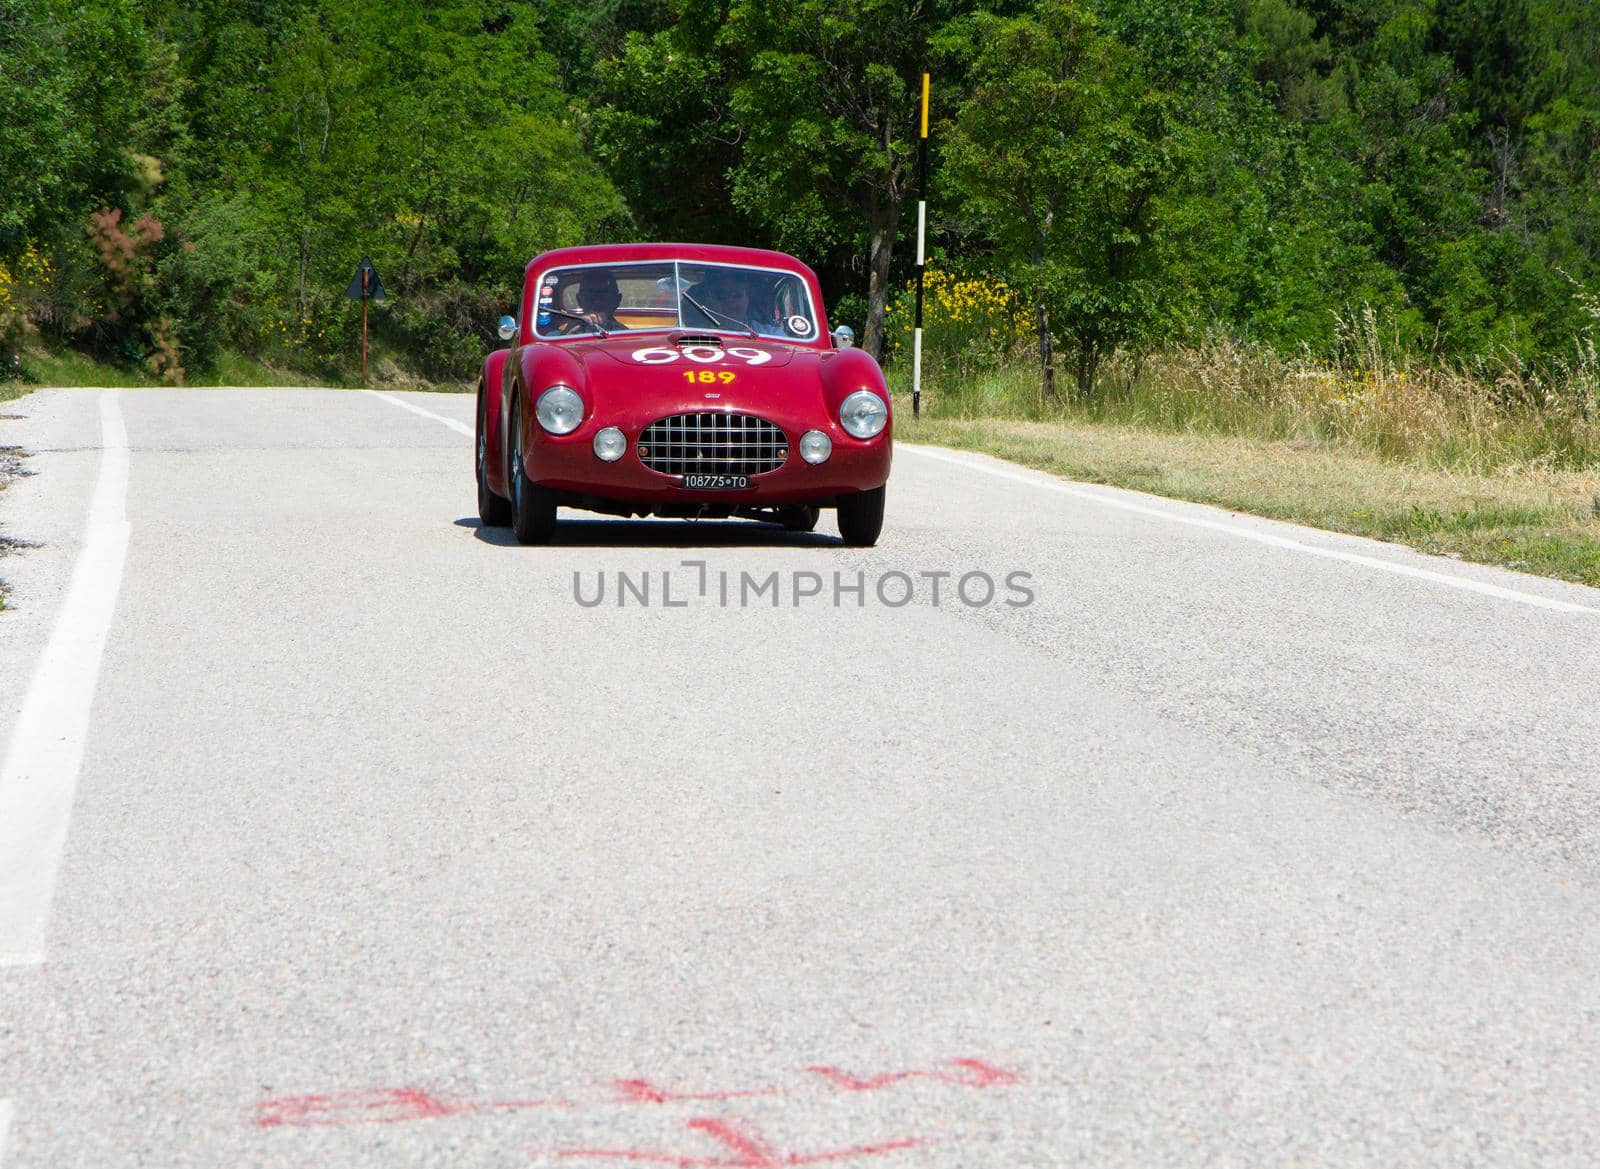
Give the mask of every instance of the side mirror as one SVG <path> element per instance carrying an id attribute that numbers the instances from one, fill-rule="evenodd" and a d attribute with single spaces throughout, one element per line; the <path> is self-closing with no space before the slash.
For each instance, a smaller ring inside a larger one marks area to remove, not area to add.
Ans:
<path id="1" fill-rule="evenodd" d="M 849 326 L 840 325 L 831 333 L 831 338 L 836 348 L 849 348 L 854 346 L 854 332 Z"/>
<path id="2" fill-rule="evenodd" d="M 504 341 L 511 341 L 517 335 L 517 323 L 511 316 L 503 316 L 498 320 L 497 332 L 500 339 Z"/>

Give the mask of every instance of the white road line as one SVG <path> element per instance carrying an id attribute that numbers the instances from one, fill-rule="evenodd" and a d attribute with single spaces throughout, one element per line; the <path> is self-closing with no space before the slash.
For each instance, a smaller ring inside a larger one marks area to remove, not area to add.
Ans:
<path id="1" fill-rule="evenodd" d="M 1600 614 L 1600 609 L 1549 598 L 1475 580 L 1422 569 L 1356 553 L 1319 547 L 1276 535 L 1216 521 L 1187 516 L 1111 497 L 1066 483 L 1050 482 L 973 462 L 957 454 L 915 444 L 897 443 L 895 448 L 958 466 L 976 472 L 1166 521 L 1219 532 L 1274 547 L 1361 566 L 1558 612 Z M 475 435 L 472 427 L 423 409 L 405 401 L 377 391 L 365 391 L 392 404 L 441 423 L 468 437 Z"/>
<path id="2" fill-rule="evenodd" d="M 129 536 L 126 503 L 129 463 L 127 437 L 117 391 L 101 391 L 100 408 L 103 452 L 84 540 L 63 605 L 25 697 L 0 774 L 0 966 L 32 965 L 44 961 L 44 937 L 57 873 L 67 834 L 103 650 L 115 610 Z"/>
<path id="3" fill-rule="evenodd" d="M 474 427 L 429 411 L 398 398 L 381 392 L 368 390 L 369 394 L 401 408 L 443 424 L 453 430 L 470 438 L 475 436 Z"/>
<path id="4" fill-rule="evenodd" d="M 1274 547 L 1361 566 L 1541 608 L 1570 613 L 1600 614 L 1600 609 L 1545 597 L 1471 579 L 1418 568 L 1362 554 L 1320 547 L 1242 526 L 1175 513 L 1113 497 L 1067 483 L 1053 482 L 985 465 L 946 451 L 912 444 L 896 443 L 897 449 L 980 473 L 1102 505 L 1179 524 L 1211 530 Z"/>

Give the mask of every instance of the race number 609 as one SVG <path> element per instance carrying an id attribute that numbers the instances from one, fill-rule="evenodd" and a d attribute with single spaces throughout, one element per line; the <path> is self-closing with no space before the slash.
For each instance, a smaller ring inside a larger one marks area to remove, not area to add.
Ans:
<path id="1" fill-rule="evenodd" d="M 771 360 L 771 353 L 757 348 L 736 346 L 725 349 L 714 345 L 692 345 L 679 348 L 664 346 L 647 347 L 631 351 L 631 359 L 637 363 L 653 365 L 674 363 L 681 358 L 702 364 L 711 364 L 719 361 L 725 356 L 739 360 L 750 366 L 758 366 Z"/>

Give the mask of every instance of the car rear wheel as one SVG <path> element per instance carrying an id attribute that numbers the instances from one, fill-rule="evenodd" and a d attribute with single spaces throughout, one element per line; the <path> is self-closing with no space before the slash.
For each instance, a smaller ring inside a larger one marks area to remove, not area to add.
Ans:
<path id="1" fill-rule="evenodd" d="M 487 480 L 487 462 L 488 458 L 486 417 L 487 401 L 480 382 L 476 451 L 476 470 L 479 518 L 482 524 L 489 527 L 505 527 L 512 522 L 512 506 L 510 501 L 492 491 Z"/>
<path id="2" fill-rule="evenodd" d="M 529 545 L 549 543 L 555 531 L 557 506 L 554 493 L 534 483 L 527 477 L 523 449 L 520 399 L 514 399 L 511 419 L 512 465 L 510 473 L 513 493 L 511 525 L 519 543 Z"/>
<path id="3" fill-rule="evenodd" d="M 858 547 L 869 547 L 877 542 L 882 529 L 886 492 L 885 485 L 871 490 L 840 497 L 837 506 L 837 520 L 840 534 L 845 544 Z"/>

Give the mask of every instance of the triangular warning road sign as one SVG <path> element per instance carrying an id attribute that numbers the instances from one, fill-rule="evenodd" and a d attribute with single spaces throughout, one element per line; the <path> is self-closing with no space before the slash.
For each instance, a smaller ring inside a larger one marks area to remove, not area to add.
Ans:
<path id="1" fill-rule="evenodd" d="M 367 299 L 380 300 L 386 299 L 386 292 L 372 263 L 369 258 L 363 258 L 354 275 L 346 294 L 350 299 L 359 300 Z"/>

